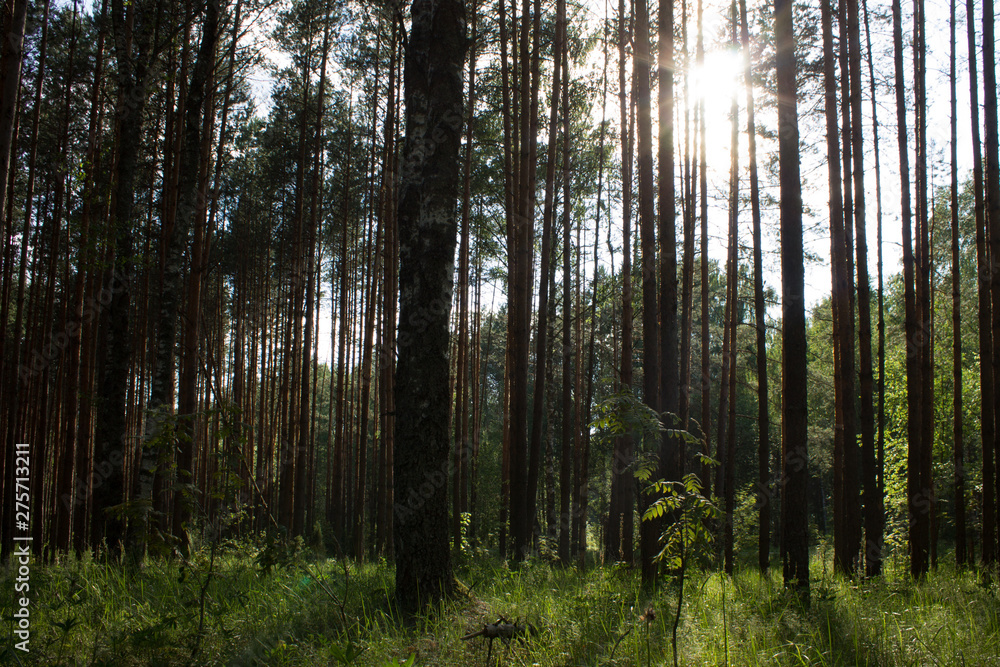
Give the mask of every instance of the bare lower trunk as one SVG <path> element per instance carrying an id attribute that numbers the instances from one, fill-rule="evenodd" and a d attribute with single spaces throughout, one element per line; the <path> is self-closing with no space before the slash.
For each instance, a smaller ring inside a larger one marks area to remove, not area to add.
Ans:
<path id="1" fill-rule="evenodd" d="M 964 443 L 963 422 L 963 389 L 961 323 L 961 288 L 959 216 L 957 137 L 957 94 L 956 0 L 951 0 L 949 4 L 950 75 L 951 193 L 950 203 L 951 213 L 951 261 L 952 265 L 951 282 L 952 311 L 953 413 L 953 441 L 955 528 L 955 551 L 956 565 L 961 568 L 967 564 Z"/>
<path id="2" fill-rule="evenodd" d="M 809 585 L 808 560 L 808 521 L 807 502 L 808 480 L 807 427 L 807 362 L 805 328 L 801 184 L 799 171 L 796 73 L 792 11 L 792 3 L 788 0 L 775 0 L 776 69 L 777 73 L 779 162 L 781 237 L 783 345 L 782 349 L 783 391 L 782 419 L 783 425 L 782 441 L 783 463 L 782 526 L 784 581 L 808 595 Z"/>
<path id="3" fill-rule="evenodd" d="M 980 366 L 979 370 L 980 388 L 980 409 L 983 481 L 983 498 L 994 497 L 994 475 L 985 472 L 992 469 L 995 447 L 995 416 L 993 410 L 994 383 L 993 366 L 993 351 L 991 331 L 992 311 L 989 289 L 989 278 L 991 272 L 986 241 L 986 226 L 979 112 L 974 10 L 973 0 L 967 0 L 966 7 L 970 85 L 970 106 L 973 160 L 974 211 L 976 234 L 978 322 Z M 982 517 L 982 559 L 987 565 L 995 560 L 995 535 L 994 526 L 995 512 L 992 504 L 984 502 Z"/>
<path id="4" fill-rule="evenodd" d="M 453 586 L 448 538 L 447 463 L 449 448 L 448 424 L 449 320 L 452 298 L 456 226 L 455 211 L 461 174 L 458 153 L 461 139 L 463 98 L 462 70 L 467 46 L 464 6 L 456 0 L 416 0 L 413 5 L 405 69 L 406 137 L 400 174 L 399 243 L 400 316 L 399 320 L 394 475 L 396 506 L 394 525 L 397 602 L 404 612 L 415 613 L 426 603 L 449 595 Z"/>
<path id="5" fill-rule="evenodd" d="M 623 243 L 622 292 L 621 386 L 624 391 L 632 391 L 632 346 L 633 324 L 631 266 L 632 164 L 632 129 L 629 96 L 627 85 L 625 49 L 628 36 L 624 0 L 619 0 L 618 8 L 619 88 L 620 123 L 623 129 L 621 166 Z M 633 499 L 634 480 L 631 473 L 632 451 L 632 434 L 624 434 L 615 440 L 614 453 L 611 463 L 611 501 L 606 532 L 605 562 L 623 561 L 631 565 L 633 552 Z"/>
<path id="6" fill-rule="evenodd" d="M 994 3 L 984 2 L 982 22 L 983 46 L 983 73 L 984 95 L 983 103 L 985 135 L 985 187 L 986 219 L 990 227 L 991 270 L 993 358 L 994 391 L 993 418 L 995 423 L 1000 413 L 1000 392 L 996 392 L 996 378 L 1000 376 L 1000 272 L 995 267 L 1000 256 L 1000 140 L 998 136 L 998 107 L 994 31 Z M 991 523 L 989 540 L 984 537 L 984 562 L 993 563 L 996 559 L 996 548 L 997 522 L 1000 517 L 996 504 L 996 487 L 1000 477 L 1000 458 L 997 454 L 999 450 L 995 440 L 990 450 L 995 459 L 994 465 L 989 467 L 984 444 L 984 482 L 983 505 L 990 508 L 990 518 L 984 510 L 983 524 Z M 992 483 L 987 493 L 986 478 L 992 478 Z M 995 428 L 994 438 L 998 435 Z"/>
<path id="7" fill-rule="evenodd" d="M 654 226 L 654 198 L 651 108 L 649 73 L 652 62 L 649 43 L 649 18 L 646 0 L 636 0 L 635 66 L 634 70 L 637 108 L 639 213 L 642 263 L 643 320 L 643 365 L 644 385 L 643 400 L 651 409 L 658 410 L 660 405 L 659 325 L 656 282 L 656 250 Z M 653 558 L 657 550 L 657 536 L 652 522 L 642 522 L 640 526 L 640 546 L 643 583 L 650 586 L 655 578 L 656 568 Z M 651 501 L 643 494 L 640 498 L 640 514 Z"/>

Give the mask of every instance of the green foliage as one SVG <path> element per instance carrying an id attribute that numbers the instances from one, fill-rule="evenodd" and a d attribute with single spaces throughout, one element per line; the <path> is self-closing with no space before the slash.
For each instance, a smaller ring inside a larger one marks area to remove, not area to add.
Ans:
<path id="1" fill-rule="evenodd" d="M 628 434 L 638 435 L 644 442 L 658 436 L 664 429 L 657 412 L 636 397 L 631 388 L 624 388 L 596 405 L 594 409 L 596 416 L 590 426 L 598 431 L 598 438 L 609 439 Z"/>
<path id="2" fill-rule="evenodd" d="M 291 540 L 284 534 L 275 533 L 267 536 L 263 546 L 256 556 L 255 562 L 262 574 L 267 575 L 271 573 L 274 568 L 291 568 L 302 564 L 305 547 L 304 539 L 300 535 Z"/>
<path id="3" fill-rule="evenodd" d="M 334 645 L 330 647 L 330 654 L 339 664 L 348 665 L 356 663 L 365 649 L 359 647 L 350 641 L 343 647 Z"/>
<path id="4" fill-rule="evenodd" d="M 643 591 L 636 571 L 618 567 L 583 571 L 530 561 L 515 571 L 491 559 L 477 559 L 458 572 L 472 590 L 408 625 L 395 617 L 392 608 L 393 571 L 386 565 L 352 565 L 350 591 L 344 596 L 342 565 L 335 560 L 312 562 L 308 578 L 300 567 L 274 567 L 265 577 L 254 564 L 260 547 L 246 542 L 219 546 L 214 577 L 206 590 L 206 621 L 201 651 L 191 664 L 189 642 L 197 628 L 200 577 L 179 578 L 181 564 L 151 559 L 136 573 L 86 559 L 32 565 L 32 589 L 39 604 L 32 608 L 32 653 L 16 656 L 26 665 L 162 665 L 209 664 L 306 666 L 311 665 L 447 665 L 486 667 L 486 644 L 460 638 L 501 616 L 538 626 L 540 634 L 526 643 L 494 644 L 494 664 L 635 666 L 646 663 L 646 627 L 652 665 L 668 662 L 671 614 L 664 611 L 676 601 L 674 590 Z M 723 664 L 726 650 L 722 635 L 722 599 L 725 594 L 729 665 L 992 665 L 1000 651 L 1000 612 L 996 604 L 997 586 L 981 587 L 973 575 L 942 567 L 918 584 L 903 576 L 860 583 L 839 578 L 829 566 L 823 584 L 826 594 L 807 607 L 782 586 L 779 570 L 738 572 L 732 579 L 716 573 L 691 572 L 679 633 L 686 665 Z M 325 586 L 343 597 L 348 628 Z M 0 570 L 0 587 L 10 591 L 16 571 Z M 194 567 L 204 568 L 210 554 L 201 549 L 190 556 Z M 10 650 L 0 649 L 0 664 L 16 663 Z M 648 608 L 657 611 L 648 623 L 640 617 Z M 814 555 L 813 571 L 824 569 Z"/>
<path id="5" fill-rule="evenodd" d="M 684 581 L 689 563 L 694 560 L 706 565 L 712 560 L 713 555 L 711 547 L 714 540 L 713 522 L 723 515 L 721 511 L 701 493 L 703 487 L 697 475 L 689 473 L 680 481 L 654 481 L 645 492 L 656 499 L 643 514 L 642 521 L 665 519 L 659 541 L 661 549 L 654 558 L 656 562 L 664 564 L 673 573 L 677 586 L 677 599 L 672 627 L 671 641 L 675 667 L 679 659 L 677 634 L 683 611 Z M 685 431 L 676 431 L 687 439 L 699 441 Z"/>
<path id="6" fill-rule="evenodd" d="M 659 496 L 647 509 L 642 518 L 645 522 L 664 517 L 669 517 L 660 538 L 661 549 L 655 557 L 656 561 L 663 563 L 671 570 L 683 570 L 692 559 L 708 564 L 711 560 L 714 535 L 710 527 L 712 521 L 723 515 L 718 507 L 701 493 L 702 486 L 697 474 L 689 473 L 680 481 L 657 481 L 648 486 L 647 493 Z"/>

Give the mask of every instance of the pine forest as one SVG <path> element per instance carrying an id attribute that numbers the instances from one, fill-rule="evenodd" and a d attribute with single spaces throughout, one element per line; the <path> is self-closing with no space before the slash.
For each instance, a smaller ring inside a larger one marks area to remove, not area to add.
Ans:
<path id="1" fill-rule="evenodd" d="M 0 93 L 0 663 L 15 665 L 1000 665 L 1000 153 L 994 0 L 3 0 Z"/>

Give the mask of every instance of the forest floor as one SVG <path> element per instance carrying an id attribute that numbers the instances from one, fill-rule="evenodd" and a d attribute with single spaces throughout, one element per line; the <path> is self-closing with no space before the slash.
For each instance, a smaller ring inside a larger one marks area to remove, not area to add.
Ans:
<path id="1" fill-rule="evenodd" d="M 513 570 L 495 559 L 466 557 L 455 571 L 468 590 L 413 623 L 399 622 L 388 602 L 393 588 L 393 569 L 385 564 L 348 565 L 334 560 L 311 560 L 244 544 L 197 551 L 189 562 L 152 560 L 138 572 L 75 558 L 53 565 L 32 564 L 30 579 L 30 653 L 12 649 L 14 569 L 0 570 L 4 644 L 0 649 L 0 663 L 34 665 L 398 665 L 456 665 L 623 666 L 672 665 L 671 631 L 677 590 L 666 583 L 660 592 L 643 592 L 635 570 L 601 566 L 583 571 L 533 561 Z M 764 577 L 750 567 L 732 577 L 697 571 L 688 575 L 678 634 L 679 665 L 1000 665 L 1000 589 L 946 565 L 914 584 L 891 563 L 887 577 L 857 582 L 834 575 L 819 553 L 813 558 L 811 602 L 807 607 L 782 586 L 777 567 Z M 522 642 L 461 638 L 501 618 L 536 628 Z"/>

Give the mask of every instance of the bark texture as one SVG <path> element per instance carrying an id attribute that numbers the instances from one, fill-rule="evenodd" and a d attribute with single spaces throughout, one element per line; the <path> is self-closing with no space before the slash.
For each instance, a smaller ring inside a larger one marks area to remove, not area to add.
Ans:
<path id="1" fill-rule="evenodd" d="M 793 21 L 791 0 L 775 0 L 776 68 L 777 72 L 779 160 L 783 338 L 782 355 L 782 424 L 783 478 L 782 497 L 782 553 L 784 582 L 808 594 L 809 580 L 808 565 L 807 460 L 807 353 L 805 329 L 801 183 L 799 163 Z"/>
<path id="2" fill-rule="evenodd" d="M 399 248 L 400 322 L 398 327 L 395 447 L 394 456 L 394 536 L 397 601 L 404 612 L 415 612 L 426 602 L 448 595 L 453 587 L 449 547 L 447 490 L 449 441 L 449 321 L 452 298 L 457 227 L 455 210 L 461 177 L 461 162 L 458 158 L 462 127 L 463 67 L 467 46 L 464 4 L 456 0 L 414 0 L 404 71 L 406 118 L 405 144 L 401 167 L 398 216 Z"/>

